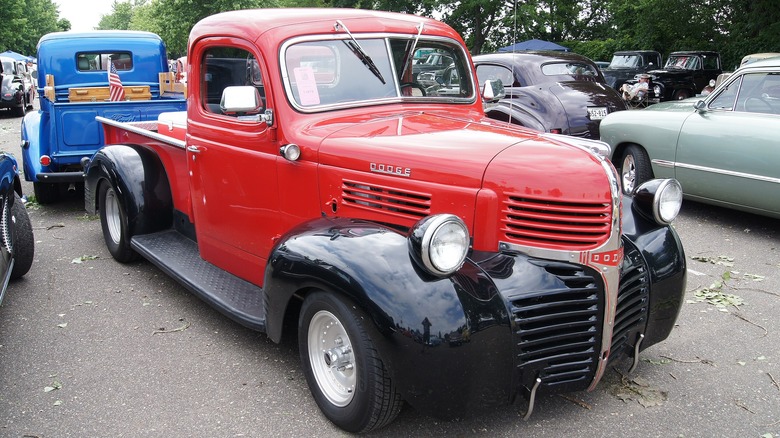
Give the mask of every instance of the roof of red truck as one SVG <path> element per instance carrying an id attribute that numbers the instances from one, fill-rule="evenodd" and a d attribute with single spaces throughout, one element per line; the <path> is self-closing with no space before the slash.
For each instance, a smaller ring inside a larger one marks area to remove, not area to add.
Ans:
<path id="1" fill-rule="evenodd" d="M 254 40 L 266 32 L 274 30 L 276 34 L 275 39 L 282 42 L 285 33 L 289 37 L 311 34 L 320 34 L 330 32 L 343 33 L 343 30 L 335 30 L 334 25 L 337 19 L 343 22 L 352 33 L 375 32 L 392 32 L 417 34 L 416 26 L 420 23 L 424 24 L 422 34 L 433 34 L 447 36 L 462 41 L 461 36 L 449 26 L 434 19 L 408 14 L 369 10 L 330 8 L 281 8 L 277 9 L 262 9 L 231 11 L 217 14 L 203 19 L 194 26 L 190 34 L 190 43 L 207 36 L 235 35 Z"/>

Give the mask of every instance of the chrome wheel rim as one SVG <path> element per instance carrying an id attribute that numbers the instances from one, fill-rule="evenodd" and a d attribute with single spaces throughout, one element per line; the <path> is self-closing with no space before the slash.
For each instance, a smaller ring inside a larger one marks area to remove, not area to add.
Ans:
<path id="1" fill-rule="evenodd" d="M 119 201 L 113 188 L 108 188 L 108 189 L 105 195 L 105 213 L 106 223 L 110 237 L 114 243 L 119 244 L 121 237 L 121 215 Z"/>
<path id="2" fill-rule="evenodd" d="M 628 154 L 624 159 L 621 170 L 622 181 L 624 193 L 628 194 L 632 193 L 635 185 L 636 175 L 636 166 L 633 155 Z"/>
<path id="3" fill-rule="evenodd" d="M 308 347 L 310 364 L 314 376 L 320 389 L 329 402 L 338 407 L 346 407 L 353 399 L 357 380 L 356 373 L 356 367 L 350 339 L 340 321 L 331 313 L 327 311 L 319 311 L 313 316 L 309 326 L 308 335 Z"/>

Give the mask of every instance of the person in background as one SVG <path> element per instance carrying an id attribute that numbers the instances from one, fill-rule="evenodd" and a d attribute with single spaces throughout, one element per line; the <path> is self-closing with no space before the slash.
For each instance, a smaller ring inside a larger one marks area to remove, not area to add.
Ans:
<path id="1" fill-rule="evenodd" d="M 638 82 L 634 84 L 622 84 L 621 89 L 622 95 L 624 100 L 630 101 L 636 98 L 642 98 L 646 94 L 649 89 L 649 84 L 650 76 L 647 74 L 640 74 L 638 80 Z"/>

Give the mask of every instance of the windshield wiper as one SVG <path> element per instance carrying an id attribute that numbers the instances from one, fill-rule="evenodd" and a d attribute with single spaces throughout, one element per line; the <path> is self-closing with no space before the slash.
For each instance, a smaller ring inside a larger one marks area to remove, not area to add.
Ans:
<path id="1" fill-rule="evenodd" d="M 378 68 L 371 58 L 363 49 L 345 25 L 338 19 L 334 28 L 338 31 L 341 27 L 345 31 L 352 41 L 343 41 L 350 49 L 375 76 L 385 85 L 386 81 Z"/>
<path id="2" fill-rule="evenodd" d="M 404 78 L 409 66 L 409 65 L 413 64 L 410 61 L 414 53 L 422 31 L 425 23 L 421 22 L 415 27 L 419 30 L 411 46 L 404 56 L 403 64 L 403 70 L 401 76 L 399 77 Z"/>

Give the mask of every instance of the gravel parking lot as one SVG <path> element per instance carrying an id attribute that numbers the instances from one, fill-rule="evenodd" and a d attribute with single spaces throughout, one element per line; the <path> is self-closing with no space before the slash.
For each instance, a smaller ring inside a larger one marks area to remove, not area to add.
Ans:
<path id="1" fill-rule="evenodd" d="M 0 310 L 0 437 L 144 437 L 149 436 L 214 437 L 247 436 L 344 436 L 321 415 L 309 392 L 300 368 L 296 340 L 288 335 L 280 345 L 221 316 L 146 261 L 122 266 L 111 258 L 103 242 L 99 220 L 84 213 L 83 192 L 76 190 L 64 201 L 51 206 L 31 206 L 29 212 L 35 232 L 36 254 L 31 273 L 11 284 Z M 397 420 L 375 436 L 676 436 L 780 437 L 780 225 L 778 220 L 687 202 L 676 225 L 685 247 L 689 266 L 687 301 L 671 338 L 642 352 L 639 367 L 628 376 L 628 362 L 612 368 L 595 392 L 539 397 L 533 417 L 523 422 L 520 404 L 455 421 L 441 421 L 405 408 Z M 20 119 L 0 111 L 0 148 L 21 157 L 19 146 Z M 24 182 L 25 193 L 32 194 L 32 184 Z"/>

